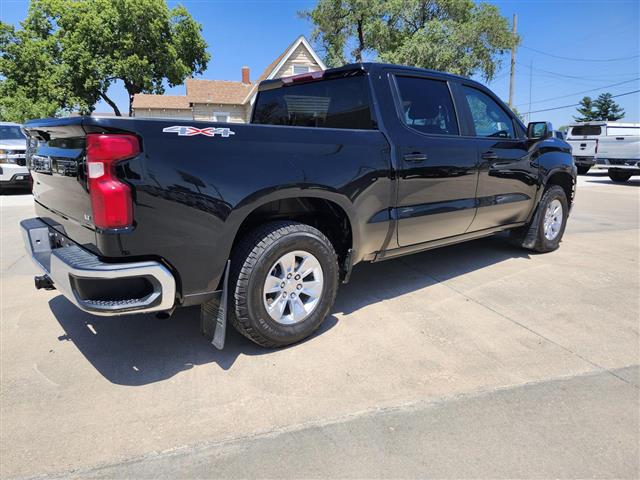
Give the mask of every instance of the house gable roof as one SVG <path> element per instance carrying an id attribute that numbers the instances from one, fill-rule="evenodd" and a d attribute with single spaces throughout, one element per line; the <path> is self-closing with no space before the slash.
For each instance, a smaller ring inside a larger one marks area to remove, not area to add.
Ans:
<path id="1" fill-rule="evenodd" d="M 327 68 L 323 61 L 320 58 L 303 35 L 301 35 L 288 46 L 283 53 L 279 56 L 264 70 L 262 74 L 252 85 L 251 89 L 245 98 L 243 103 L 245 103 L 255 95 L 259 83 L 265 80 L 272 79 L 290 57 L 300 45 L 304 46 L 314 60 L 319 66 L 321 70 L 326 70 Z"/>
<path id="2" fill-rule="evenodd" d="M 246 103 L 256 95 L 258 84 L 264 80 L 273 78 L 299 46 L 303 45 L 309 54 L 322 70 L 327 68 L 302 34 L 292 42 L 274 61 L 269 64 L 256 81 L 248 84 L 237 81 L 230 81 L 195 79 L 191 78 L 185 81 L 187 95 L 181 96 L 138 94 L 134 95 L 133 108 L 146 109 L 188 109 L 194 103 L 223 104 L 241 105 Z"/>

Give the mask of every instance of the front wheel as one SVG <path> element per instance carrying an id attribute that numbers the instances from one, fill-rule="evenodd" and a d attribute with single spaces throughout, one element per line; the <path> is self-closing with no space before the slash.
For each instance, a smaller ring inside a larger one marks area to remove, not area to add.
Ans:
<path id="1" fill-rule="evenodd" d="M 622 183 L 627 181 L 631 178 L 632 174 L 631 172 L 627 172 L 618 170 L 609 170 L 608 173 L 610 179 L 615 182 L 620 182 Z"/>
<path id="2" fill-rule="evenodd" d="M 591 167 L 590 165 L 577 165 L 577 170 L 578 174 L 583 175 L 587 174 Z"/>
<path id="3" fill-rule="evenodd" d="M 338 267 L 337 256 L 331 243 L 324 234 L 315 228 L 302 223 L 287 221 L 277 221 L 262 225 L 241 239 L 234 251 L 229 279 L 232 292 L 229 311 L 232 324 L 242 334 L 259 345 L 266 347 L 282 347 L 299 341 L 311 335 L 322 323 L 333 304 L 338 286 Z"/>
<path id="4" fill-rule="evenodd" d="M 567 197 L 563 188 L 557 185 L 553 185 L 545 191 L 538 206 L 538 210 L 534 216 L 532 221 L 529 225 L 511 232 L 511 238 L 513 242 L 520 246 L 542 253 L 550 252 L 558 248 L 565 229 L 569 211 Z"/>

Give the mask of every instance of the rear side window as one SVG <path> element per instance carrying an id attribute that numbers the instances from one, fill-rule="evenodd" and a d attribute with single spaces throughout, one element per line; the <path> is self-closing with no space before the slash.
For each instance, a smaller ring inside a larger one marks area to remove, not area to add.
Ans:
<path id="1" fill-rule="evenodd" d="M 442 135 L 458 135 L 459 131 L 452 99 L 446 82 L 442 81 L 415 77 L 406 77 L 398 76 L 396 78 L 401 99 L 402 113 L 402 118 L 405 124 L 423 133 Z"/>
<path id="2" fill-rule="evenodd" d="M 368 87 L 365 76 L 359 76 L 326 80 L 288 86 L 260 92 L 256 100 L 253 116 L 252 123 L 258 124 L 333 128 L 352 129 L 375 129 L 371 114 Z"/>
<path id="3" fill-rule="evenodd" d="M 577 136 L 596 136 L 601 135 L 602 130 L 600 126 L 585 125 L 581 126 L 572 127 L 571 134 Z"/>
<path id="4" fill-rule="evenodd" d="M 477 136 L 485 137 L 508 138 L 515 138 L 514 126 L 512 118 L 490 97 L 481 91 L 471 87 L 463 86 L 464 94 L 470 110 L 475 130 Z"/>

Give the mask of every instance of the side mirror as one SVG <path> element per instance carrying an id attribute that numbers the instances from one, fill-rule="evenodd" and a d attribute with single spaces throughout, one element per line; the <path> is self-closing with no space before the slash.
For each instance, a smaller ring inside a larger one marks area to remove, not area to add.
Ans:
<path id="1" fill-rule="evenodd" d="M 527 127 L 527 137 L 530 139 L 544 139 L 552 136 L 553 128 L 550 122 L 530 122 Z"/>

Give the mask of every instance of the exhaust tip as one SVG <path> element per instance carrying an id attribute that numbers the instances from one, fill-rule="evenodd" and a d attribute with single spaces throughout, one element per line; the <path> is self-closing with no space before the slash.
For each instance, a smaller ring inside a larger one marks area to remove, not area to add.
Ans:
<path id="1" fill-rule="evenodd" d="M 34 278 L 34 282 L 36 289 L 40 289 L 51 290 L 55 289 L 54 283 L 48 275 L 44 275 L 40 276 L 35 276 Z"/>

